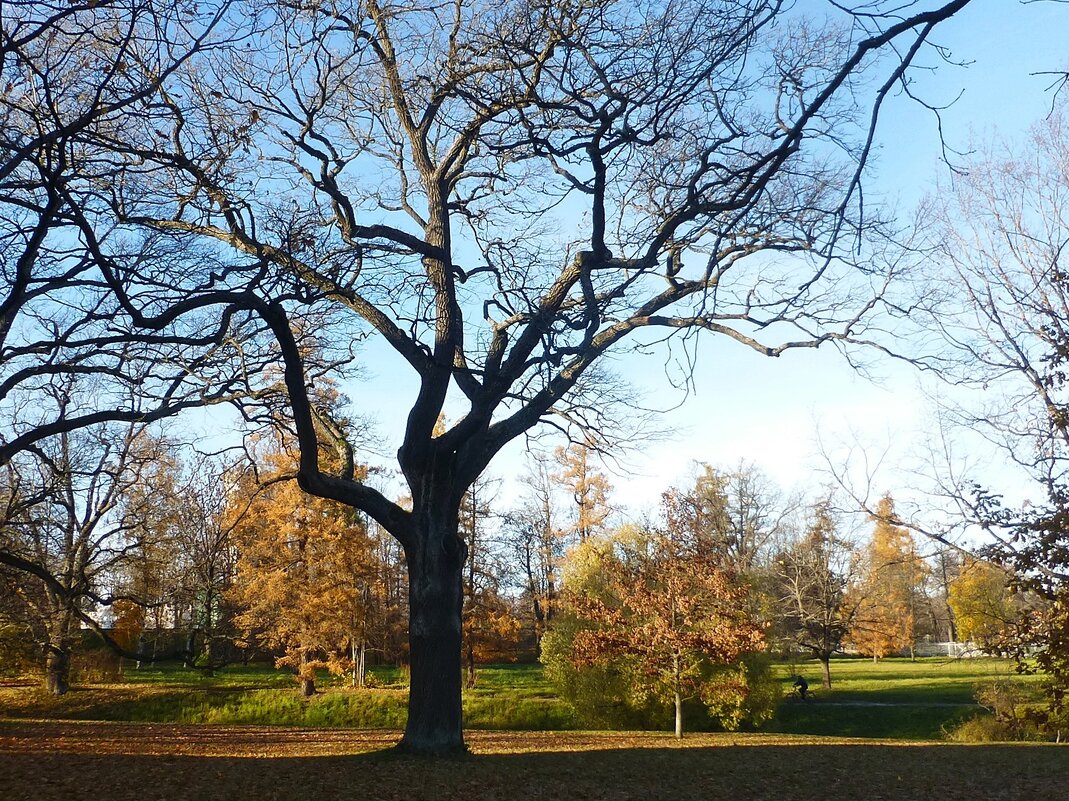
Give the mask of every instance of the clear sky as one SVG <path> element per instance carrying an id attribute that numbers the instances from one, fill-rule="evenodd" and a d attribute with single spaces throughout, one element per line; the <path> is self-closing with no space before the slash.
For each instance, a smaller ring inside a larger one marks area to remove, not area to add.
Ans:
<path id="1" fill-rule="evenodd" d="M 683 406 L 664 416 L 662 425 L 677 432 L 673 437 L 648 445 L 627 460 L 628 474 L 613 476 L 618 501 L 634 509 L 655 504 L 660 492 L 670 484 L 685 481 L 696 460 L 729 466 L 743 460 L 757 464 L 784 487 L 815 488 L 827 480 L 816 443 L 818 437 L 832 448 L 858 440 L 878 452 L 890 447 L 880 479 L 897 495 L 910 480 L 908 467 L 931 434 L 933 409 L 918 386 L 932 383 L 904 365 L 875 359 L 872 366 L 881 379 L 875 383 L 857 375 L 834 350 L 792 352 L 776 360 L 764 358 L 736 344 L 708 337 L 701 346 L 692 395 Z M 913 90 L 933 105 L 953 103 L 941 113 L 947 144 L 962 152 L 995 134 L 1017 138 L 1050 109 L 1052 77 L 1032 74 L 1066 67 L 1069 57 L 1065 44 L 1069 30 L 1069 6 L 1051 2 L 1018 3 L 1011 0 L 977 0 L 940 30 L 934 41 L 949 48 L 952 61 L 968 62 L 964 68 L 942 63 L 938 71 L 917 73 Z M 935 115 L 902 96 L 888 103 L 882 123 L 875 182 L 868 187 L 908 212 L 920 198 L 951 178 L 940 157 Z M 358 410 L 375 410 L 385 456 L 395 451 L 416 383 L 384 366 L 382 346 L 370 344 L 363 353 L 368 375 L 348 389 Z M 658 407 L 676 406 L 680 396 L 666 391 L 662 363 L 649 357 L 620 363 L 624 373 L 647 390 L 647 404 Z M 506 504 L 517 491 L 512 478 L 522 471 L 525 445 L 522 440 L 509 447 L 491 466 L 491 473 L 506 480 L 501 494 Z M 926 64 L 939 60 L 929 54 Z"/>

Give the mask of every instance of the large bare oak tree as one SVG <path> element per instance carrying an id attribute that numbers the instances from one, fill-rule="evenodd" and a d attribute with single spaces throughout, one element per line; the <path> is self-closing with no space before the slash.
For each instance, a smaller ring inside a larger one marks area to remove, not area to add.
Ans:
<path id="1" fill-rule="evenodd" d="M 33 215 L 55 208 L 64 230 L 48 252 L 69 248 L 76 270 L 72 289 L 46 283 L 34 302 L 15 299 L 12 331 L 28 331 L 57 303 L 81 323 L 13 340 L 2 357 L 8 394 L 54 372 L 91 370 L 104 387 L 119 383 L 140 391 L 121 413 L 150 419 L 198 403 L 234 402 L 266 393 L 280 373 L 257 370 L 267 357 L 280 361 L 290 415 L 301 446 L 300 484 L 307 491 L 364 510 L 402 543 L 410 575 L 411 695 L 403 746 L 422 753 L 463 749 L 460 658 L 463 545 L 457 512 L 465 492 L 504 445 L 554 415 L 565 425 L 597 426 L 604 407 L 594 369 L 600 359 L 628 344 L 689 343 L 695 332 L 710 332 L 772 357 L 800 347 L 877 341 L 891 307 L 882 300 L 896 263 L 886 220 L 862 202 L 862 178 L 883 104 L 905 81 L 936 28 L 969 1 L 799 8 L 773 0 L 409 2 L 306 0 L 249 3 L 210 1 L 155 9 L 151 3 L 92 3 L 62 18 L 100 36 L 95 49 L 107 83 L 129 82 L 123 114 L 79 128 L 78 161 L 53 174 L 34 163 Z M 418 381 L 397 459 L 412 498 L 407 510 L 354 476 L 351 452 L 328 415 L 315 404 L 309 354 L 343 363 L 353 342 L 369 334 L 379 337 Z M 46 415 L 0 445 L 0 461 L 80 422 Z M 324 438 L 349 468 L 329 473 L 318 460 Z M 447 401 L 466 412 L 440 436 L 434 427 Z M 80 416 L 119 414 L 111 398 Z M 57 56 L 44 39 L 25 63 Z"/>

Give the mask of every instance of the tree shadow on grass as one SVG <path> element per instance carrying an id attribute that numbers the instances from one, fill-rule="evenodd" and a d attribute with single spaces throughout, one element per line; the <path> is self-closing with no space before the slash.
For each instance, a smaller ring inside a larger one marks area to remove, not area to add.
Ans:
<path id="1" fill-rule="evenodd" d="M 1069 782 L 1069 751 L 1057 746 L 979 746 L 798 743 L 778 746 L 756 737 L 693 738 L 698 747 L 677 747 L 668 740 L 647 737 L 617 738 L 594 733 L 509 735 L 491 732 L 471 737 L 476 754 L 461 760 L 413 759 L 383 750 L 396 739 L 397 732 L 321 732 L 263 727 L 180 727 L 151 725 L 110 730 L 97 724 L 0 724 L 0 799 L 38 801 L 114 798 L 159 799 L 315 799 L 319 801 L 366 799 L 532 801 L 536 799 L 615 799 L 789 800 L 958 799 L 1061 799 Z M 499 753 L 507 747 L 555 749 L 520 753 Z M 610 747 L 640 739 L 642 747 Z"/>
<path id="2" fill-rule="evenodd" d="M 790 734 L 801 734 L 838 737 L 858 737 L 909 740 L 941 739 L 945 733 L 978 713 L 979 707 L 974 703 L 956 705 L 946 704 L 935 705 L 911 703 L 897 703 L 877 704 L 818 700 L 810 703 L 792 702 L 781 705 L 774 719 L 762 727 L 762 731 Z"/>

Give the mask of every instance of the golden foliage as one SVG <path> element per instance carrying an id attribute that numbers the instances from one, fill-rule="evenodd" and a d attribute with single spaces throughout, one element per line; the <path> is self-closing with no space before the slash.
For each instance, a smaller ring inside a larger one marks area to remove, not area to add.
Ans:
<path id="1" fill-rule="evenodd" d="M 885 495 L 878 504 L 873 532 L 861 581 L 851 589 L 851 605 L 856 606 L 856 613 L 846 641 L 862 653 L 876 657 L 883 657 L 912 647 L 915 641 L 915 622 L 928 570 L 921 556 L 917 554 L 914 542 L 908 530 L 893 523 L 895 516 L 893 501 L 890 495 Z"/>
<path id="2" fill-rule="evenodd" d="M 1009 577 L 1004 569 L 986 561 L 967 557 L 959 575 L 948 585 L 947 602 L 953 612 L 958 633 L 960 639 L 975 642 L 983 647 L 989 647 L 995 644 L 1016 615 L 1016 608 L 1009 591 Z"/>
<path id="3" fill-rule="evenodd" d="M 608 504 L 608 497 L 611 487 L 606 476 L 594 468 L 591 457 L 592 446 L 582 443 L 573 443 L 565 448 L 558 448 L 554 455 L 561 468 L 561 472 L 555 476 L 556 481 L 570 493 L 576 506 L 574 532 L 581 541 L 604 530 L 605 523 L 611 510 Z"/>
<path id="4" fill-rule="evenodd" d="M 323 667 L 339 673 L 349 665 L 345 647 L 365 629 L 367 613 L 363 589 L 373 578 L 376 568 L 364 524 L 354 509 L 303 493 L 292 476 L 296 467 L 289 457 L 275 452 L 265 458 L 258 480 L 248 473 L 237 480 L 228 511 L 239 558 L 232 599 L 243 610 L 235 619 L 247 642 L 254 641 L 280 652 L 276 664 L 293 668 L 301 680 L 313 680 L 315 668 Z"/>

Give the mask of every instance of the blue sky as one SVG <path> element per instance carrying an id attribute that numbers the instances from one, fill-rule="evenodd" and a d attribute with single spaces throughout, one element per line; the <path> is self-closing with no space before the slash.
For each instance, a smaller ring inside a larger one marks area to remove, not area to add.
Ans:
<path id="1" fill-rule="evenodd" d="M 886 453 L 877 489 L 907 494 L 917 453 L 931 436 L 933 409 L 920 387 L 936 385 L 902 364 L 873 359 L 876 382 L 861 377 L 833 350 L 792 352 L 772 361 L 735 344 L 710 337 L 701 345 L 692 398 L 662 419 L 664 426 L 677 432 L 673 437 L 645 446 L 628 460 L 626 474 L 612 476 L 618 495 L 632 510 L 655 504 L 660 492 L 670 484 L 686 482 L 696 460 L 730 466 L 741 460 L 756 463 L 784 487 L 817 488 L 827 480 L 816 443 L 819 436 L 831 450 L 859 442 L 869 447 L 871 456 Z M 942 63 L 937 71 L 917 73 L 913 90 L 935 106 L 958 100 L 942 112 L 944 135 L 951 148 L 967 152 L 971 143 L 995 136 L 1018 137 L 1051 108 L 1051 78 L 1031 74 L 1060 69 L 1069 59 L 1064 45 L 1069 28 L 1069 5 L 1048 2 L 1020 3 L 1003 0 L 978 0 L 940 30 L 933 41 L 950 48 L 953 60 L 969 62 L 962 68 Z M 907 214 L 921 197 L 951 178 L 941 159 L 935 116 L 906 98 L 899 96 L 888 103 L 882 123 L 875 180 L 867 189 L 894 202 Z M 357 409 L 375 411 L 387 464 L 397 445 L 416 382 L 385 367 L 383 346 L 369 343 L 363 353 L 369 376 L 348 388 Z M 658 407 L 676 406 L 680 395 L 666 391 L 662 364 L 654 356 L 640 363 L 630 358 L 619 365 L 636 384 L 647 390 L 646 403 Z M 516 441 L 491 466 L 490 473 L 506 480 L 500 494 L 506 505 L 518 491 L 513 477 L 522 472 L 526 445 Z"/>
<path id="2" fill-rule="evenodd" d="M 797 351 L 775 360 L 764 359 L 730 343 L 707 340 L 695 378 L 695 396 L 669 418 L 680 431 L 680 437 L 643 450 L 650 477 L 630 480 L 626 497 L 653 503 L 661 485 L 685 477 L 692 459 L 727 465 L 743 460 L 755 462 L 784 486 L 816 487 L 827 480 L 817 441 L 838 452 L 858 442 L 868 447 L 870 458 L 885 456 L 878 489 L 907 495 L 933 432 L 935 410 L 923 391 L 947 391 L 939 383 L 900 363 L 871 356 L 876 382 L 861 377 L 832 350 Z M 969 62 L 963 69 L 943 64 L 935 73 L 918 73 L 914 89 L 927 101 L 940 106 L 959 98 L 942 112 L 943 130 L 950 147 L 967 152 L 972 143 L 997 137 L 1018 138 L 1051 109 L 1053 77 L 1032 75 L 1068 66 L 1069 5 L 1048 2 L 1020 3 L 1003 0 L 978 0 L 943 28 L 933 41 L 950 48 L 954 59 Z M 908 213 L 921 198 L 952 178 L 941 157 L 934 115 L 902 96 L 889 104 L 882 123 L 875 182 L 869 185 Z M 972 460 L 987 459 L 988 454 L 971 453 Z M 1000 472 L 1000 465 L 988 463 L 992 472 Z M 1007 473 L 1004 480 L 1012 486 L 1015 478 Z"/>

